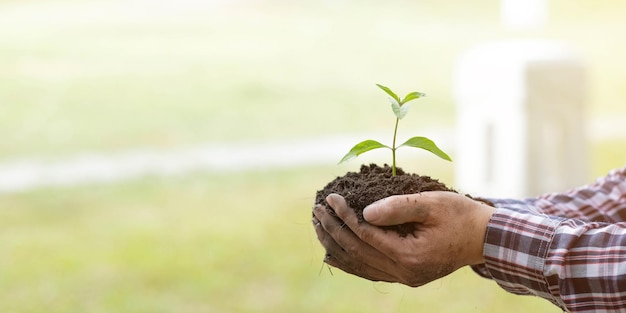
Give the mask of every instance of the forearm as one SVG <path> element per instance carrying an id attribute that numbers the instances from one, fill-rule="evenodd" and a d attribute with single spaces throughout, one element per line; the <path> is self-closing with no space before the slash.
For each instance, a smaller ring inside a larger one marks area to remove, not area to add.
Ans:
<path id="1" fill-rule="evenodd" d="M 511 293 L 539 296 L 571 312 L 612 312 L 626 306 L 626 257 L 624 251 L 626 244 L 626 224 L 610 224 L 588 223 L 578 220 L 557 218 L 510 209 L 498 209 L 493 215 L 488 227 L 485 239 L 484 254 L 485 262 L 483 270 L 503 288 Z"/>

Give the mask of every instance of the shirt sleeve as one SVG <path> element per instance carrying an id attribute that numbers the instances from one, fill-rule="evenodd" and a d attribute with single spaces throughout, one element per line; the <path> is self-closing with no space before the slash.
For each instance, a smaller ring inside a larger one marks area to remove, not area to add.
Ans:
<path id="1" fill-rule="evenodd" d="M 551 193 L 534 198 L 520 199 L 487 199 L 498 208 L 489 224 L 484 249 L 486 263 L 472 266 L 473 270 L 485 278 L 493 279 L 506 290 L 513 293 L 540 296 L 563 308 L 575 312 L 611 312 L 611 305 L 621 312 L 626 306 L 618 290 L 626 290 L 626 277 L 621 276 L 626 270 L 623 259 L 626 254 L 626 231 L 623 223 L 626 219 L 626 167 L 613 171 L 591 184 L 560 193 Z M 594 306 L 597 301 L 609 301 L 604 309 Z M 592 304 L 580 304 L 586 301 Z"/>
<path id="2" fill-rule="evenodd" d="M 583 186 L 562 192 L 545 194 L 535 198 L 528 198 L 519 200 L 511 199 L 487 199 L 497 207 L 503 207 L 527 210 L 531 212 L 542 213 L 547 215 L 577 219 L 590 222 L 609 222 L 613 223 L 626 221 L 626 167 L 612 170 L 606 176 L 599 178 L 591 184 Z"/>
<path id="3" fill-rule="evenodd" d="M 570 312 L 622 312 L 626 306 L 626 223 L 591 223 L 574 219 L 565 219 L 516 209 L 500 208 L 492 216 L 487 231 L 484 247 L 484 256 L 486 261 L 482 269 L 505 290 L 515 294 L 539 296 Z"/>

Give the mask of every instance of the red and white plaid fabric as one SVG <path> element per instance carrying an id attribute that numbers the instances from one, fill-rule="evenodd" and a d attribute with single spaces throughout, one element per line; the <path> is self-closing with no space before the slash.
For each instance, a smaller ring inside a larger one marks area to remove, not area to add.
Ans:
<path id="1" fill-rule="evenodd" d="M 626 312 L 626 168 L 612 171 L 592 184 L 561 193 L 548 194 L 540 197 L 520 200 L 502 199 L 489 199 L 498 208 L 492 217 L 488 226 L 484 247 L 485 264 L 472 267 L 481 276 L 492 279 L 510 293 L 539 296 L 570 312 Z"/>

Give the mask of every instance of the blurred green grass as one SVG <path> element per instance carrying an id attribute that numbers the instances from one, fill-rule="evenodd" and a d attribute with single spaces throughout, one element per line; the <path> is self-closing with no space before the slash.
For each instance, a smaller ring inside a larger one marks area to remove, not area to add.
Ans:
<path id="1" fill-rule="evenodd" d="M 382 82 L 402 92 L 417 89 L 428 94 L 423 107 L 412 110 L 423 127 L 453 127 L 454 105 L 451 92 L 454 63 L 463 50 L 479 42 L 511 37 L 538 37 L 562 40 L 581 51 L 590 68 L 589 119 L 625 115 L 624 96 L 626 41 L 615 40 L 615 34 L 626 30 L 626 4 L 620 1 L 552 1 L 553 21 L 545 31 L 516 33 L 500 28 L 496 1 L 359 1 L 325 2 L 250 1 L 228 2 L 193 10 L 146 1 L 0 1 L 0 6 L 0 160 L 37 155 L 63 155 L 85 150 L 109 151 L 139 146 L 174 147 L 201 142 L 252 141 L 310 137 L 341 132 L 385 131 L 390 128 L 386 100 L 373 85 Z M 199 173 L 188 177 L 148 178 L 135 182 L 46 189 L 0 197 L 0 312 L 316 312 L 322 310 L 334 312 L 558 312 L 543 300 L 507 295 L 494 284 L 464 270 L 419 289 L 366 282 L 334 270 L 332 276 L 321 264 L 323 253 L 310 226 L 310 208 L 314 193 L 333 177 L 356 165 L 225 174 Z M 593 142 L 590 151 L 594 177 L 624 163 L 623 140 L 608 139 Z M 421 160 L 403 163 L 408 170 L 428 169 L 429 174 L 452 184 L 452 165 Z"/>
<path id="2" fill-rule="evenodd" d="M 278 171 L 263 171 L 229 174 L 201 174 L 170 179 L 147 178 L 141 181 L 102 186 L 85 186 L 66 189 L 51 188 L 28 193 L 0 196 L 0 312 L 310 312 L 416 312 L 558 312 L 547 303 L 538 299 L 508 295 L 493 283 L 465 270 L 421 288 L 412 289 L 390 284 L 373 283 L 333 270 L 332 275 L 322 264 L 323 252 L 310 225 L 310 208 L 316 191 L 333 177 L 336 168 L 321 167 Z"/>

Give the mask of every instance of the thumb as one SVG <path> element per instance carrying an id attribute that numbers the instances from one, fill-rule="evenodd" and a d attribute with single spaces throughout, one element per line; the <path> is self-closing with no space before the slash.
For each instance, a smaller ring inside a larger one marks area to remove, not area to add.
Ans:
<path id="1" fill-rule="evenodd" d="M 387 226 L 398 225 L 411 222 L 423 222 L 427 215 L 427 210 L 423 204 L 422 206 L 422 194 L 413 194 L 411 195 L 404 195 L 392 196 L 382 199 L 371 204 L 366 207 L 363 212 L 364 219 L 371 224 L 381 226 Z"/>

